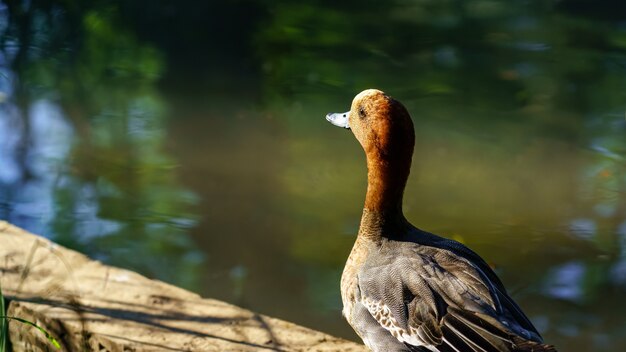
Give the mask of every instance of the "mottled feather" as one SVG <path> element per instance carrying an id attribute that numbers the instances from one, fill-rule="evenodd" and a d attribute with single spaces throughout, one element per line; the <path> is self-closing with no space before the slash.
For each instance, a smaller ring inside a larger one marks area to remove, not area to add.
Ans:
<path id="1" fill-rule="evenodd" d="M 459 253 L 474 253 L 462 245 L 445 240 L 448 248 L 455 248 L 456 252 L 431 245 L 440 244 L 437 236 L 420 234 L 420 241 L 411 241 L 411 236 L 402 240 L 383 239 L 363 262 L 356 274 L 359 293 L 356 298 L 367 310 L 377 323 L 400 342 L 409 346 L 424 347 L 431 351 L 493 352 L 498 351 L 521 351 L 518 342 L 528 339 L 525 344 L 535 351 L 546 350 L 538 333 L 525 316 L 518 321 L 521 311 L 506 293 L 487 281 L 490 275 L 494 275 L 488 265 L 482 268 Z"/>

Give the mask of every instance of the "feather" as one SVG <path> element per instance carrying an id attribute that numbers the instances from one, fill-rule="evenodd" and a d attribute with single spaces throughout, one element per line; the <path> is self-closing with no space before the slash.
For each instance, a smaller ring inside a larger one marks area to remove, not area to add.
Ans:
<path id="1" fill-rule="evenodd" d="M 517 343 L 525 339 L 516 336 L 515 321 L 509 322 L 498 310 L 511 306 L 513 318 L 521 314 L 510 298 L 491 285 L 479 279 L 486 276 L 464 258 L 456 258 L 453 253 L 443 250 L 404 242 L 402 248 L 382 246 L 377 256 L 365 262 L 357 276 L 359 301 L 373 318 L 376 323 L 403 344 L 417 348 L 426 348 L 430 351 L 445 352 L 490 352 L 513 351 L 518 348 L 543 346 L 539 337 L 526 344 Z M 396 256 L 385 255 L 385 251 L 392 251 Z M 533 337 L 534 329 L 525 335 Z M 528 320 L 524 317 L 521 324 L 525 325 Z M 492 296 L 501 296 L 501 299 L 492 299 Z M 498 305 L 502 300 L 503 306 Z"/>

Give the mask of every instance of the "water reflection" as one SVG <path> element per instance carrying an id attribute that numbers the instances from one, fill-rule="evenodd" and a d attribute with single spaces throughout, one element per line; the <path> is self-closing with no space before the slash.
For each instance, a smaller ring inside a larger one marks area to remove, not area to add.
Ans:
<path id="1" fill-rule="evenodd" d="M 156 49 L 137 41 L 133 34 L 115 26 L 119 19 L 113 11 L 74 13 L 63 13 L 57 8 L 38 7 L 36 3 L 10 4 L 3 8 L 5 19 L 11 20 L 3 33 L 3 77 L 2 130 L 3 167 L 0 171 L 0 189 L 1 217 L 35 232 L 45 234 L 62 244 L 78 249 L 100 259 L 190 287 L 198 286 L 196 271 L 203 259 L 202 253 L 195 250 L 187 231 L 196 221 L 190 207 L 197 200 L 192 193 L 179 186 L 172 172 L 175 165 L 164 149 L 165 106 L 154 86 L 162 70 L 162 59 Z M 74 23 L 81 34 L 79 39 L 69 39 L 63 25 L 57 22 L 61 18 Z M 70 47 L 55 46 L 58 41 Z M 13 12 L 15 5 L 23 11 Z"/>
<path id="2" fill-rule="evenodd" d="M 350 338 L 356 338 L 340 316 L 338 280 L 358 225 L 366 182 L 363 152 L 348 132 L 329 127 L 323 117 L 329 111 L 346 110 L 354 94 L 367 86 L 381 88 L 405 102 L 415 119 L 417 146 L 405 201 L 407 217 L 421 228 L 448 235 L 473 247 L 491 263 L 548 341 L 567 351 L 614 351 L 626 347 L 623 296 L 626 290 L 626 125 L 624 101 L 626 30 L 613 5 L 598 4 L 592 11 L 581 11 L 579 1 L 562 1 L 555 4 L 474 0 L 461 2 L 349 2 L 253 1 L 192 6 L 185 1 L 166 7 L 124 2 L 92 3 L 83 7 L 35 1 L 0 5 L 0 217 L 101 259 L 253 309 Z"/>

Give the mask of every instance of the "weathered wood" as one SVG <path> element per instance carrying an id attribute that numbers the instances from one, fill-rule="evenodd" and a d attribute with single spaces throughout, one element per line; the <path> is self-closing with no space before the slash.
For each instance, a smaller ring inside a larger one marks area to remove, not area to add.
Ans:
<path id="1" fill-rule="evenodd" d="M 44 238 L 29 233 L 0 220 L 0 279 L 5 296 L 10 300 L 8 314 L 30 320 L 44 327 L 58 339 L 64 351 L 302 351 L 366 351 L 364 346 L 277 319 L 265 316 L 216 300 L 203 298 L 196 294 L 156 280 L 152 280 L 130 271 L 105 265 L 74 251 L 62 247 Z M 42 334 L 30 327 L 12 321 L 9 334 L 14 351 L 52 351 L 52 347 Z"/>

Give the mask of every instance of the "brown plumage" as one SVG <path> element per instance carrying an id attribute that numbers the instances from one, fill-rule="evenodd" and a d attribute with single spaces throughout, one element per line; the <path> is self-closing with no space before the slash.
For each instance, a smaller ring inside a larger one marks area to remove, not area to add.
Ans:
<path id="1" fill-rule="evenodd" d="M 343 272 L 341 283 L 344 316 L 370 349 L 377 352 L 423 351 L 450 352 L 555 351 L 554 347 L 544 344 L 538 332 L 518 306 L 508 295 L 500 280 L 482 258 L 460 243 L 421 230 L 411 225 L 405 218 L 402 211 L 402 197 L 410 170 L 415 137 L 410 115 L 402 104 L 378 90 L 370 89 L 360 93 L 354 98 L 350 111 L 342 114 L 327 114 L 327 120 L 338 126 L 350 128 L 367 155 L 368 185 L 363 213 L 358 235 Z"/>

